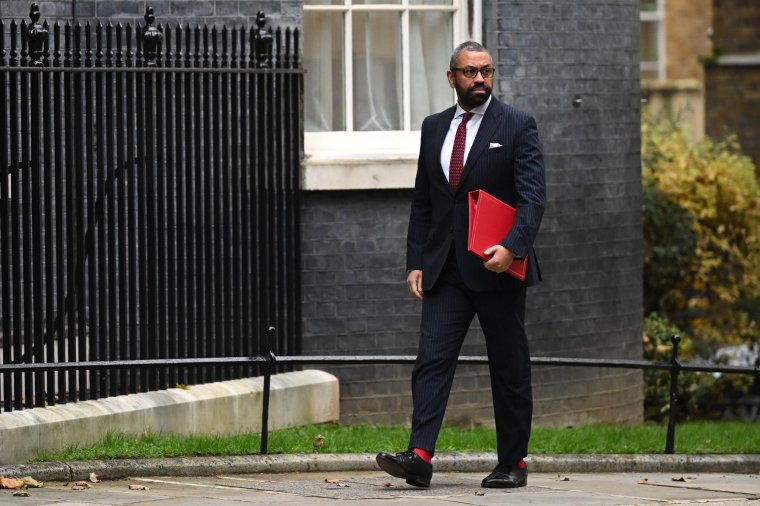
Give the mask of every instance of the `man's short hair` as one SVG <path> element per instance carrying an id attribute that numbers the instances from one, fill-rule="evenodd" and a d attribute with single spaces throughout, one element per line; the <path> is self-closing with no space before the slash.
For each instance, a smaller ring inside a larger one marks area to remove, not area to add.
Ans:
<path id="1" fill-rule="evenodd" d="M 470 40 L 462 43 L 457 46 L 454 50 L 451 56 L 449 69 L 456 67 L 456 63 L 461 53 L 465 51 L 478 52 L 485 52 L 490 54 L 488 50 L 484 46 L 479 43 L 475 41 Z"/>

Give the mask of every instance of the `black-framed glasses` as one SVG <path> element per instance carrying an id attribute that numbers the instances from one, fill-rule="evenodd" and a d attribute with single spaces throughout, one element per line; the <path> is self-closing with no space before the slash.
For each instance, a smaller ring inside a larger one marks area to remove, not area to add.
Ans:
<path id="1" fill-rule="evenodd" d="M 485 67 L 479 68 L 470 66 L 466 66 L 468 67 L 460 68 L 453 67 L 449 70 L 456 71 L 461 71 L 463 75 L 467 78 L 474 78 L 479 72 L 484 79 L 492 77 L 495 71 L 495 67 Z"/>

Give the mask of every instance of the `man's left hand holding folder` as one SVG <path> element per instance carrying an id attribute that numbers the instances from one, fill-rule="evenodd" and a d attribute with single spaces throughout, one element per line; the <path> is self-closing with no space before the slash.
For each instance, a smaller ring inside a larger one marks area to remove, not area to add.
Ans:
<path id="1" fill-rule="evenodd" d="M 488 270 L 497 273 L 502 273 L 506 271 L 515 259 L 515 255 L 511 251 L 504 247 L 498 244 L 490 247 L 483 252 L 492 257 L 488 260 L 483 262 L 484 267 Z"/>

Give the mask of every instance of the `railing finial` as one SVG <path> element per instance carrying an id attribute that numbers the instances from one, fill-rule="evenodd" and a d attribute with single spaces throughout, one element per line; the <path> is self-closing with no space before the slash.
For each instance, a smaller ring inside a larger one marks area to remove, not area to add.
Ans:
<path id="1" fill-rule="evenodd" d="M 153 7 L 147 6 L 145 12 L 144 19 L 146 24 L 143 33 L 143 55 L 146 61 L 146 66 L 156 66 L 156 60 L 158 57 L 163 35 L 153 24 L 156 20 Z"/>
<path id="2" fill-rule="evenodd" d="M 266 22 L 264 11 L 258 11 L 256 21 L 257 29 L 255 34 L 254 47 L 256 55 L 256 68 L 270 68 L 269 55 L 270 55 L 273 42 L 273 37 L 269 30 L 264 27 Z"/>
<path id="3" fill-rule="evenodd" d="M 39 24 L 39 20 L 41 16 L 39 6 L 36 2 L 31 4 L 29 16 L 31 21 L 26 31 L 26 37 L 29 50 L 29 55 L 32 61 L 32 65 L 36 67 L 40 67 L 44 66 L 42 59 L 44 55 L 44 43 L 48 35 L 48 31 L 44 26 Z"/>

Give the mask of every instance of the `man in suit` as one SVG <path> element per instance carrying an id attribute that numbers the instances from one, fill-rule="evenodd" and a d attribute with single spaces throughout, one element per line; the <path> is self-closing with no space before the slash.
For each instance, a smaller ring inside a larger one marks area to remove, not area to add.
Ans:
<path id="1" fill-rule="evenodd" d="M 421 129 L 421 144 L 407 239 L 407 285 L 412 295 L 422 301 L 421 329 L 418 354 L 412 375 L 413 414 L 409 450 L 398 454 L 378 453 L 377 462 L 383 470 L 418 487 L 428 487 L 432 476 L 432 458 L 446 406 L 460 349 L 473 317 L 477 315 L 486 340 L 496 428 L 498 465 L 482 482 L 483 487 L 513 488 L 527 485 L 527 468 L 524 461 L 530 435 L 532 412 L 530 360 L 524 321 L 527 286 L 540 281 L 539 267 L 533 247 L 546 203 L 543 160 L 535 119 L 491 96 L 495 68 L 489 52 L 479 43 L 469 40 L 453 51 L 447 76 L 450 86 L 456 90 L 457 105 L 425 119 Z M 484 262 L 468 251 L 468 192 L 480 188 L 516 208 L 513 226 L 503 240 L 484 251 L 491 258 Z M 525 282 L 504 273 L 515 259 L 528 262 Z"/>

